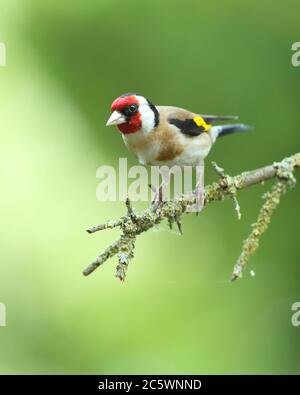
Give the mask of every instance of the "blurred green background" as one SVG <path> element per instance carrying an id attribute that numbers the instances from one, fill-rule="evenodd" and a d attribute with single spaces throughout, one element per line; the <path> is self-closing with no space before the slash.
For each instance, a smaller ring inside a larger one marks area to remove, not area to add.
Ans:
<path id="1" fill-rule="evenodd" d="M 116 260 L 109 261 L 88 278 L 82 277 L 81 270 L 119 234 L 117 229 L 89 236 L 84 229 L 125 213 L 122 202 L 102 203 L 96 200 L 96 168 L 103 164 L 117 166 L 119 157 L 128 157 L 131 165 L 137 162 L 127 151 L 119 134 L 112 128 L 104 128 L 112 100 L 128 90 L 141 93 L 157 104 L 172 104 L 203 113 L 238 114 L 243 122 L 255 125 L 256 132 L 221 139 L 206 162 L 206 183 L 216 179 L 209 162 L 214 159 L 231 174 L 262 166 L 299 151 L 300 135 L 300 69 L 291 65 L 292 43 L 299 40 L 299 1 L 274 2 L 270 0 L 187 1 L 88 0 L 80 2 L 51 0 L 1 0 L 0 39 L 7 46 L 7 66 L 0 69 L 1 189 L 1 234 L 0 301 L 7 306 L 7 327 L 0 329 L 0 373 L 194 373 L 300 373 L 300 329 L 291 325 L 291 304 L 300 300 L 299 185 L 285 196 L 242 280 L 234 284 L 228 282 L 237 256 L 262 203 L 261 196 L 267 187 L 255 187 L 239 194 L 243 217 L 238 223 L 231 201 L 213 204 L 198 216 L 189 216 L 184 219 L 184 236 L 180 237 L 165 226 L 141 236 L 137 243 L 135 258 L 130 265 L 126 282 L 121 285 L 114 276 Z M 256 272 L 255 278 L 249 275 L 250 268 Z"/>

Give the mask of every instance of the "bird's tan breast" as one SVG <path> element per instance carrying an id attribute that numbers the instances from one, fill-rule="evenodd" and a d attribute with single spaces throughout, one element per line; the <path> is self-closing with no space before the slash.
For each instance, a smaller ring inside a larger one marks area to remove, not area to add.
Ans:
<path id="1" fill-rule="evenodd" d="M 141 162 L 148 164 L 155 164 L 172 161 L 184 152 L 186 145 L 185 141 L 178 133 L 174 127 L 170 125 L 162 119 L 161 120 L 160 125 L 152 131 L 147 133 L 138 132 L 134 135 L 128 135 L 123 137 L 126 145 L 130 151 L 131 151 L 137 155 Z"/>
<path id="2" fill-rule="evenodd" d="M 179 138 L 178 134 L 174 131 L 172 127 L 160 128 L 156 132 L 156 137 L 152 137 L 159 140 L 159 148 L 155 160 L 159 162 L 170 161 L 174 160 L 177 157 L 182 154 L 185 149 L 186 145 L 184 141 Z"/>

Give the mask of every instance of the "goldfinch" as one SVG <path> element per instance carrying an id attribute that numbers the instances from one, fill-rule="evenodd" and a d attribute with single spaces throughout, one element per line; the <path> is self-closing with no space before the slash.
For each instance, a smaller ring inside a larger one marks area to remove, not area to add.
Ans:
<path id="1" fill-rule="evenodd" d="M 250 126 L 244 124 L 214 125 L 212 124 L 217 121 L 235 120 L 239 117 L 231 116 L 201 115 L 181 108 L 170 106 L 156 106 L 145 97 L 132 93 L 127 93 L 122 95 L 113 101 L 111 108 L 112 113 L 106 124 L 107 126 L 116 125 L 121 133 L 127 148 L 135 154 L 141 164 L 149 165 L 184 166 L 195 166 L 203 164 L 203 161 L 210 151 L 217 138 L 223 136 L 252 129 Z"/>
<path id="2" fill-rule="evenodd" d="M 218 137 L 248 130 L 252 128 L 246 124 L 212 125 L 216 121 L 225 121 L 239 118 L 235 116 L 200 115 L 181 108 L 170 106 L 156 106 L 145 97 L 132 93 L 126 93 L 114 100 L 111 107 L 112 114 L 107 122 L 106 126 L 117 125 L 127 148 L 135 154 L 141 164 L 161 166 L 169 168 L 176 166 L 190 166 L 203 169 L 197 175 L 196 187 L 194 192 L 196 199 L 196 204 L 191 206 L 188 211 L 200 212 L 204 206 L 204 160 Z M 162 184 L 157 188 L 150 187 L 154 190 L 153 204 L 155 203 L 157 207 L 168 198 L 166 194 L 166 187 L 170 181 L 169 174 L 162 173 Z"/>

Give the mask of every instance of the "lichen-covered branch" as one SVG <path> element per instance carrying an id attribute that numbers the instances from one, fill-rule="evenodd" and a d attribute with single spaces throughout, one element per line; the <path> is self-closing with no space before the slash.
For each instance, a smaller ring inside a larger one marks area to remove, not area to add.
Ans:
<path id="1" fill-rule="evenodd" d="M 271 220 L 271 217 L 274 211 L 280 202 L 281 195 L 285 192 L 287 187 L 286 182 L 282 181 L 278 181 L 272 188 L 271 190 L 264 195 L 265 202 L 260 210 L 257 221 L 252 225 L 253 229 L 248 237 L 244 242 L 242 251 L 234 268 L 232 276 L 232 281 L 234 281 L 238 278 L 242 277 L 243 270 L 246 264 L 250 258 L 255 252 L 259 245 L 259 241 L 263 233 L 266 231 Z"/>
<path id="2" fill-rule="evenodd" d="M 244 267 L 257 248 L 260 238 L 267 228 L 270 222 L 272 214 L 279 203 L 281 195 L 286 191 L 287 187 L 295 184 L 294 170 L 300 166 L 300 152 L 292 156 L 259 169 L 248 171 L 232 177 L 226 174 L 224 170 L 215 164 L 212 164 L 220 177 L 219 181 L 205 187 L 205 205 L 229 197 L 233 199 L 234 206 L 239 218 L 241 217 L 239 204 L 237 198 L 237 192 L 250 186 L 261 183 L 273 178 L 277 179 L 276 183 L 265 196 L 265 201 L 261 209 L 257 220 L 249 236 L 245 241 L 242 252 L 234 268 L 232 279 L 241 278 Z M 182 232 L 181 218 L 183 214 L 188 214 L 188 207 L 196 203 L 195 195 L 187 196 L 183 195 L 160 205 L 153 204 L 140 214 L 136 214 L 128 198 L 126 202 L 127 214 L 114 221 L 110 221 L 87 230 L 89 234 L 101 230 L 120 227 L 121 235 L 119 239 L 113 243 L 90 264 L 82 273 L 87 276 L 107 260 L 115 255 L 119 257 L 115 276 L 124 281 L 128 265 L 133 256 L 137 236 L 147 231 L 166 219 L 170 226 L 175 222 L 181 234 Z"/>

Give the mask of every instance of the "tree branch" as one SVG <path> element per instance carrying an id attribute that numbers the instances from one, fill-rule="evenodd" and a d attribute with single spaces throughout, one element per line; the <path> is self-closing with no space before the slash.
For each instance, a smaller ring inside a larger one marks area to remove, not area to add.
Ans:
<path id="1" fill-rule="evenodd" d="M 233 271 L 232 280 L 242 277 L 243 270 L 249 259 L 258 247 L 260 238 L 267 228 L 270 222 L 272 214 L 279 203 L 282 195 L 287 189 L 288 186 L 293 186 L 296 181 L 294 175 L 295 168 L 300 167 L 300 152 L 278 162 L 255 170 L 244 172 L 233 177 L 226 174 L 224 170 L 214 164 L 213 165 L 220 177 L 219 181 L 205 187 L 205 206 L 214 201 L 222 200 L 229 195 L 233 200 L 234 206 L 240 219 L 240 210 L 237 198 L 237 192 L 250 186 L 258 184 L 276 177 L 277 181 L 270 191 L 265 196 L 265 201 L 259 213 L 258 218 L 249 236 L 244 243 L 242 252 L 238 259 Z M 162 221 L 166 219 L 171 227 L 175 221 L 179 229 L 182 234 L 181 221 L 182 214 L 188 214 L 188 207 L 196 203 L 196 198 L 194 195 L 188 196 L 183 195 L 172 200 L 165 202 L 159 206 L 152 204 L 149 208 L 138 214 L 135 213 L 129 199 L 126 200 L 127 214 L 120 218 L 114 221 L 110 221 L 87 230 L 88 233 L 94 233 L 100 230 L 108 229 L 116 227 L 120 227 L 122 233 L 119 239 L 113 243 L 90 264 L 82 273 L 86 276 L 90 274 L 107 260 L 117 254 L 119 260 L 116 272 L 116 277 L 123 281 L 125 277 L 128 265 L 132 258 L 136 240 L 138 235 L 147 231 Z"/>

